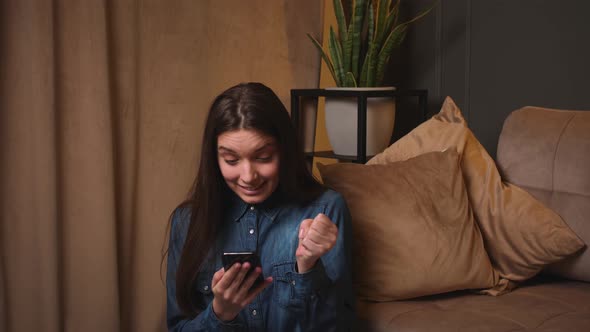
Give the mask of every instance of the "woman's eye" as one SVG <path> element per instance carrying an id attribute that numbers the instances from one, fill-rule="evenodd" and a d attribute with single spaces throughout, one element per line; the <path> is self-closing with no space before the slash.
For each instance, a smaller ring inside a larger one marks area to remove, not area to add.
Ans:
<path id="1" fill-rule="evenodd" d="M 231 160 L 225 159 L 225 162 L 230 165 L 234 165 L 237 164 L 238 160 L 236 159 L 229 159 Z"/>
<path id="2" fill-rule="evenodd" d="M 267 162 L 271 161 L 272 157 L 270 156 L 266 157 L 258 157 L 257 160 L 261 162 Z"/>

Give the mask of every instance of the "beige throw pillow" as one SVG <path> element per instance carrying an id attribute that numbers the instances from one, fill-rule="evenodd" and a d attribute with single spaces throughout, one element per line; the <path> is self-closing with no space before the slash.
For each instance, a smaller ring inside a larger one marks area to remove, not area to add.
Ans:
<path id="1" fill-rule="evenodd" d="M 351 211 L 354 231 L 354 279 L 358 297 L 365 300 L 384 301 L 410 298 L 462 289 L 475 289 L 492 287 L 497 280 L 472 215 L 460 169 L 457 151 L 428 153 L 406 161 L 383 165 L 336 164 L 330 165 L 318 165 L 324 183 L 343 195 Z"/>
<path id="2" fill-rule="evenodd" d="M 581 249 L 585 245 L 559 216 L 519 187 L 503 182 L 493 160 L 468 128 L 460 111 L 451 98 L 447 97 L 440 112 L 431 119 L 422 124 L 371 160 L 367 164 L 384 164 L 407 159 L 428 152 L 455 148 L 461 156 L 461 168 L 465 182 L 470 203 L 484 240 L 485 247 L 494 267 L 502 278 L 497 285 L 499 292 L 511 287 L 509 281 L 522 281 L 535 275 L 546 265 L 559 261 Z"/>

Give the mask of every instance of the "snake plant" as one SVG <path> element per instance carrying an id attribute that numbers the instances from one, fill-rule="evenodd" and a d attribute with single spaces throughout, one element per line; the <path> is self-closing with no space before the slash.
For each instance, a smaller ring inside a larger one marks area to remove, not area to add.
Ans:
<path id="1" fill-rule="evenodd" d="M 328 51 L 326 52 L 320 43 L 308 33 L 307 35 L 318 49 L 322 58 L 326 63 L 338 87 L 373 87 L 378 86 L 382 83 L 386 67 L 392 51 L 400 45 L 405 38 L 408 26 L 413 22 L 427 15 L 433 7 L 429 8 L 406 22 L 398 23 L 400 0 L 392 5 L 392 0 L 351 0 L 351 7 L 352 11 L 347 23 L 342 0 L 333 0 L 335 14 L 337 22 L 338 35 L 331 26 L 328 41 Z M 365 23 L 367 28 L 366 33 L 362 33 Z"/>

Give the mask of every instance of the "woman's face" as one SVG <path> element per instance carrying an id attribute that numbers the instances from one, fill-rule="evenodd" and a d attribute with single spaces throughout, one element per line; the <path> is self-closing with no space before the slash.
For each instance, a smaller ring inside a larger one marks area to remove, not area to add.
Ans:
<path id="1" fill-rule="evenodd" d="M 278 144 L 274 138 L 253 130 L 240 129 L 233 131 L 226 132 L 218 136 L 217 150 L 218 154 L 218 162 L 222 175 L 230 189 L 236 193 L 243 201 L 249 204 L 261 203 L 271 195 L 277 187 L 279 182 L 279 157 Z"/>

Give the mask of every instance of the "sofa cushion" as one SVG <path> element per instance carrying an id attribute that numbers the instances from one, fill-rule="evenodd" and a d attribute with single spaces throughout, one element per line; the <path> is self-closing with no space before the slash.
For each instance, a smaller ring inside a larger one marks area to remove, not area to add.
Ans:
<path id="1" fill-rule="evenodd" d="M 511 288 L 511 283 L 506 281 L 523 281 L 535 275 L 546 265 L 560 261 L 583 248 L 584 244 L 559 216 L 518 186 L 503 182 L 493 160 L 468 128 L 460 110 L 448 96 L 440 112 L 432 118 L 419 126 L 381 153 L 370 160 L 367 164 L 381 164 L 403 160 L 428 152 L 455 148 L 461 156 L 461 168 L 466 185 L 470 203 L 484 240 L 485 247 L 494 267 L 499 273 L 501 278 L 494 292 L 500 293 Z"/>
<path id="2" fill-rule="evenodd" d="M 526 284 L 510 293 L 500 297 L 481 296 L 464 291 L 409 300 L 377 303 L 359 300 L 357 304 L 357 313 L 362 323 L 358 330 L 369 331 L 395 331 L 399 332 L 414 331 L 492 331 L 496 332 L 511 331 L 562 331 L 575 332 L 590 331 L 590 283 L 571 281 L 560 282 L 543 280 L 538 282 L 536 279 L 534 283 Z"/>
<path id="3" fill-rule="evenodd" d="M 576 111 L 558 110 L 535 107 L 525 107 L 511 113 L 504 123 L 498 146 L 498 167 L 504 179 L 522 187 L 561 216 L 583 241 L 590 244 L 590 111 Z M 590 281 L 590 251 L 586 248 L 581 252 L 549 267 L 549 272 L 568 278 Z"/>
<path id="4" fill-rule="evenodd" d="M 409 298 L 461 289 L 486 288 L 493 286 L 497 278 L 485 251 L 482 239 L 473 219 L 460 169 L 458 155 L 453 149 L 442 152 L 432 152 L 401 162 L 384 165 L 337 164 L 327 165 L 318 165 L 324 183 L 343 195 L 351 211 L 354 231 L 354 283 L 359 298 L 381 301 Z"/>

